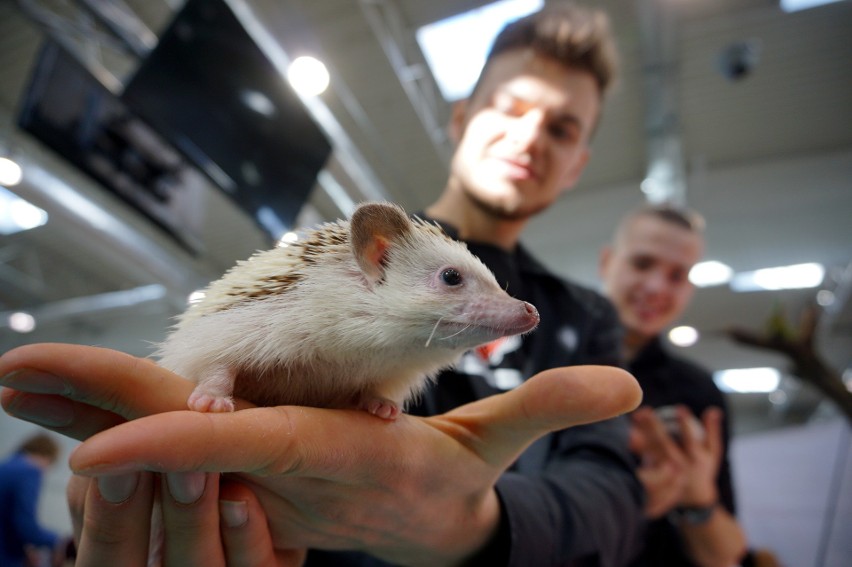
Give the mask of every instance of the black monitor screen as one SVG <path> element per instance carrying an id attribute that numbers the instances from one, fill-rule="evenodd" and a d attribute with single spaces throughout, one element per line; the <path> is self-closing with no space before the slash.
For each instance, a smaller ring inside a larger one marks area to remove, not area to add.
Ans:
<path id="1" fill-rule="evenodd" d="M 37 57 L 29 83 L 23 95 L 18 116 L 19 126 L 143 214 L 192 253 L 200 250 L 200 233 L 204 192 L 211 190 L 205 177 L 171 144 L 136 116 L 79 61 L 55 42 L 48 40 L 43 45 Z"/>
<path id="2" fill-rule="evenodd" d="M 122 98 L 129 107 L 153 125 L 188 156 L 241 207 L 272 233 L 291 227 L 331 151 L 331 145 L 286 80 L 250 36 L 223 0 L 189 0 L 161 35 L 158 45 L 145 59 L 126 85 Z"/>

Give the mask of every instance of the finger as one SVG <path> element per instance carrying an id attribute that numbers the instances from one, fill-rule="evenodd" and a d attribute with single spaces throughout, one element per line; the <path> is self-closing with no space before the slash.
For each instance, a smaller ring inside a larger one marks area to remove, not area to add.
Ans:
<path id="1" fill-rule="evenodd" d="M 134 473 L 127 475 L 104 477 L 90 483 L 87 492 L 75 567 L 95 567 L 115 564 L 116 558 L 121 558 L 122 565 L 144 567 L 147 563 L 153 497 L 154 491 L 153 475 L 146 473 Z"/>
<path id="2" fill-rule="evenodd" d="M 638 411 L 634 413 L 634 422 L 637 428 L 643 432 L 645 439 L 645 444 L 641 454 L 644 462 L 653 463 L 670 462 L 680 467 L 685 463 L 685 455 L 670 433 L 663 421 L 654 411 L 649 409 L 648 411 Z"/>
<path id="3" fill-rule="evenodd" d="M 66 486 L 66 494 L 69 512 L 72 524 L 72 531 L 75 544 L 79 547 L 85 509 L 85 503 L 90 485 L 95 481 L 90 478 L 77 475 L 73 475 Z"/>
<path id="4" fill-rule="evenodd" d="M 694 457 L 697 451 L 709 449 L 707 435 L 705 429 L 688 407 L 682 404 L 676 406 L 676 416 L 681 438 L 681 444 L 685 453 Z"/>
<path id="5" fill-rule="evenodd" d="M 225 565 L 224 552 L 220 537 L 218 475 L 194 472 L 164 474 L 162 507 L 163 549 L 164 564 L 166 567 L 179 566 L 216 567 Z"/>
<path id="6" fill-rule="evenodd" d="M 134 357 L 121 352 L 103 348 L 78 345 L 45 343 L 25 346 L 11 350 L 0 357 L 0 385 L 32 393 L 57 395 L 92 405 L 130 419 L 159 412 L 186 408 L 187 399 L 193 388 L 193 384 L 164 369 L 151 360 Z"/>
<path id="7" fill-rule="evenodd" d="M 9 415 L 38 425 L 77 440 L 84 440 L 98 432 L 124 422 L 124 418 L 114 413 L 56 395 L 36 394 L 7 389 L 3 389 L 0 395 L 0 404 Z"/>
<path id="8" fill-rule="evenodd" d="M 648 417 L 654 410 L 648 406 L 643 406 L 634 411 L 631 415 L 631 424 L 628 441 L 630 450 L 635 454 L 641 454 L 647 449 L 649 442 L 649 424 Z"/>
<path id="9" fill-rule="evenodd" d="M 400 429 L 424 426 L 421 419 L 404 416 L 394 422 L 383 420 L 362 411 L 321 409 L 308 407 L 280 406 L 247 409 L 229 413 L 203 413 L 191 411 L 169 412 L 130 421 L 96 435 L 76 448 L 68 460 L 73 471 L 90 476 L 140 470 L 167 472 L 205 471 L 210 472 L 241 472 L 261 475 L 298 474 L 321 478 L 337 478 L 342 470 L 360 470 L 403 449 L 397 436 Z M 171 439 L 167 445 L 162 439 Z"/>
<path id="10" fill-rule="evenodd" d="M 704 436 L 705 445 L 718 463 L 723 453 L 722 427 L 724 416 L 723 412 L 720 408 L 713 407 L 706 409 L 702 416 L 702 422 L 704 429 Z"/>
<path id="11" fill-rule="evenodd" d="M 550 432 L 615 417 L 634 410 L 641 401 L 642 392 L 634 377 L 622 369 L 605 366 L 579 366 L 552 369 L 537 374 L 514 390 L 469 404 L 435 419 L 461 427 L 474 435 L 460 438 L 478 453 L 487 462 L 501 467 L 514 461 L 523 450 L 538 438 Z"/>
<path id="12" fill-rule="evenodd" d="M 222 539 L 225 551 L 225 556 L 228 567 L 265 567 L 271 565 L 282 567 L 297 567 L 303 564 L 307 550 L 275 550 L 273 544 L 265 514 L 254 493 L 246 486 L 238 482 L 223 480 L 220 488 L 219 505 Z"/>

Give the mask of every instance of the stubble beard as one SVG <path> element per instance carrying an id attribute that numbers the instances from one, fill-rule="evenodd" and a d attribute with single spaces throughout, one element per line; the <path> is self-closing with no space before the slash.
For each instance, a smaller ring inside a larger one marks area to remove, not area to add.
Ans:
<path id="1" fill-rule="evenodd" d="M 526 208 L 522 206 L 515 207 L 509 206 L 499 201 L 495 202 L 486 200 L 477 195 L 475 191 L 466 190 L 465 193 L 468 198 L 476 208 L 483 212 L 498 219 L 506 221 L 526 221 L 548 208 L 549 204 L 542 204 L 532 208 Z"/>

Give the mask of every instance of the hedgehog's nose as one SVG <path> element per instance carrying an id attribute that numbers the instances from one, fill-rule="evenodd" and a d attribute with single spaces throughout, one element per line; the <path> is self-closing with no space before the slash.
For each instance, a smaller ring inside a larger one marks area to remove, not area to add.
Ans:
<path id="1" fill-rule="evenodd" d="M 536 307 L 528 302 L 523 302 L 523 306 L 526 312 L 531 318 L 535 320 L 536 324 L 540 321 L 540 317 Z"/>

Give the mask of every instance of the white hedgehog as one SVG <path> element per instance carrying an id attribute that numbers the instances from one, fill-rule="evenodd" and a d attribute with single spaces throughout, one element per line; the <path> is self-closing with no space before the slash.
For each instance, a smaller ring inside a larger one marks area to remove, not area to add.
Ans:
<path id="1" fill-rule="evenodd" d="M 492 273 L 464 245 L 447 237 L 439 227 L 417 219 L 411 220 L 399 206 L 385 203 L 367 203 L 358 207 L 350 220 L 322 225 L 297 243 L 259 252 L 234 267 L 207 288 L 204 300 L 188 308 L 156 353 L 163 366 L 198 383 L 187 404 L 196 411 L 232 411 L 234 395 L 261 405 L 296 405 L 363 409 L 383 418 L 395 419 L 408 399 L 417 394 L 438 371 L 455 363 L 464 351 L 500 337 L 528 332 L 538 324 L 539 316 L 533 305 L 512 298 L 500 288 Z"/>

